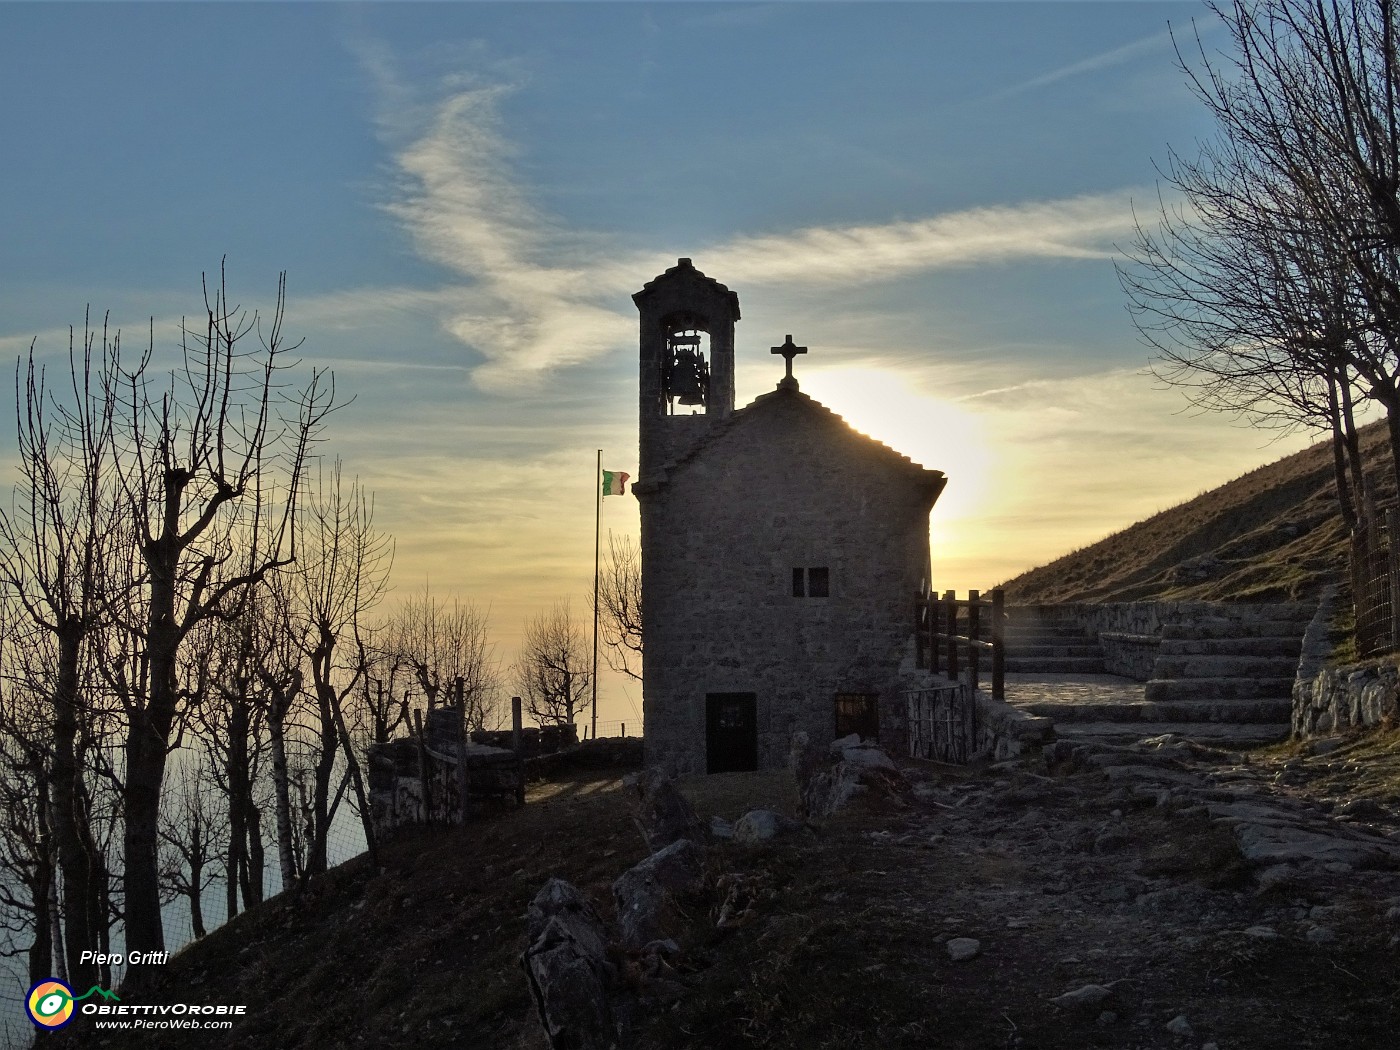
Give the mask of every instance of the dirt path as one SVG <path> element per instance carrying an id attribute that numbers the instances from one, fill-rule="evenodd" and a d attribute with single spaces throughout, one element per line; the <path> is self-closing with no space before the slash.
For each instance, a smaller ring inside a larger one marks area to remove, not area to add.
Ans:
<path id="1" fill-rule="evenodd" d="M 811 839 L 735 851 L 728 860 L 770 891 L 747 928 L 714 939 L 692 979 L 699 994 L 684 1001 L 643 1041 L 652 1046 L 1166 1048 L 1390 1048 L 1400 1045 L 1400 976 L 1395 965 L 1400 919 L 1400 841 L 1387 787 L 1397 766 L 1392 739 L 1311 758 L 1245 758 L 1164 738 L 1128 747 L 1062 744 L 1044 761 L 978 773 L 922 767 L 908 809 L 848 815 Z"/>

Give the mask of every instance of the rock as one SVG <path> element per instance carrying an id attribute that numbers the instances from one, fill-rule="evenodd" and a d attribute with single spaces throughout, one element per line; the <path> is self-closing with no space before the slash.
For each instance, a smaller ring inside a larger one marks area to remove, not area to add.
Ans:
<path id="1" fill-rule="evenodd" d="M 1312 943 L 1321 944 L 1334 942 L 1337 938 L 1337 931 L 1332 927 L 1324 925 L 1318 925 L 1309 929 L 1305 935 L 1307 940 Z"/>
<path id="2" fill-rule="evenodd" d="M 832 743 L 830 748 L 831 752 L 845 761 L 861 767 L 897 771 L 897 767 L 891 758 L 874 742 L 863 742 L 857 735 L 853 734 Z"/>
<path id="3" fill-rule="evenodd" d="M 1179 1014 L 1170 1021 L 1166 1026 L 1167 1031 L 1175 1035 L 1183 1037 L 1188 1037 L 1194 1034 L 1194 1031 L 1188 1020 L 1184 1014 Z"/>
<path id="4" fill-rule="evenodd" d="M 734 831 L 732 823 L 719 816 L 712 816 L 710 822 L 709 829 L 711 837 L 721 840 L 728 840 L 733 838 Z"/>
<path id="5" fill-rule="evenodd" d="M 1292 882 L 1297 874 L 1297 870 L 1292 864 L 1283 863 L 1271 865 L 1258 872 L 1256 878 L 1261 892 L 1280 887 L 1286 886 Z"/>
<path id="6" fill-rule="evenodd" d="M 628 947 L 639 948 L 653 941 L 665 939 L 669 934 L 669 928 L 679 926 L 681 921 L 674 904 L 675 897 L 695 892 L 700 887 L 702 879 L 702 855 L 699 847 L 689 839 L 681 839 L 640 862 L 615 880 L 612 887 L 621 929 L 621 942 Z"/>
<path id="7" fill-rule="evenodd" d="M 655 852 L 681 839 L 699 840 L 703 826 L 690 802 L 676 789 L 671 779 L 664 771 L 653 768 L 644 771 L 637 780 L 640 802 L 634 820 L 650 851 Z"/>
<path id="8" fill-rule="evenodd" d="M 1242 935 L 1261 940 L 1279 939 L 1279 935 L 1274 928 L 1262 925 L 1257 925 L 1246 928 Z"/>
<path id="9" fill-rule="evenodd" d="M 1336 834 L 1289 825 L 1253 823 L 1240 823 L 1234 829 L 1236 840 L 1242 854 L 1247 860 L 1262 864 L 1276 864 L 1282 862 L 1343 862 L 1358 867 L 1365 867 L 1396 856 L 1394 848 L 1381 842 L 1364 840 L 1358 832 L 1335 826 Z"/>
<path id="10" fill-rule="evenodd" d="M 562 879 L 552 879 L 540 890 L 527 909 L 527 948 L 521 959 L 549 1046 L 555 1050 L 605 1050 L 617 1042 L 617 1032 L 607 992 L 613 973 L 606 956 L 606 943 L 601 920 L 577 888 Z"/>
<path id="11" fill-rule="evenodd" d="M 751 811 L 743 815 L 733 826 L 733 838 L 735 842 L 752 843 L 767 841 L 784 834 L 799 830 L 803 827 L 801 823 L 771 810 L 760 809 Z"/>
<path id="12" fill-rule="evenodd" d="M 1335 814 L 1342 819 L 1365 821 L 1383 819 L 1391 815 L 1384 807 L 1374 800 L 1369 798 L 1356 798 L 1338 807 Z"/>
<path id="13" fill-rule="evenodd" d="M 946 944 L 945 947 L 951 959 L 955 962 L 963 961 L 974 957 L 980 953 L 980 941 L 974 938 L 963 937 L 951 938 Z"/>
<path id="14" fill-rule="evenodd" d="M 797 783 L 801 814 L 809 819 L 820 820 L 830 816 L 850 803 L 856 796 L 869 792 L 878 796 L 898 800 L 910 789 L 909 783 L 890 758 L 877 745 L 861 743 L 854 735 L 839 739 L 830 748 L 831 754 L 824 755 L 811 745 L 806 733 L 800 731 L 793 734 L 791 745 L 791 763 Z"/>
<path id="15" fill-rule="evenodd" d="M 1078 1008 L 1096 1005 L 1111 995 L 1111 989 L 1102 985 L 1091 983 L 1048 1000 L 1054 1005 L 1064 1008 Z"/>

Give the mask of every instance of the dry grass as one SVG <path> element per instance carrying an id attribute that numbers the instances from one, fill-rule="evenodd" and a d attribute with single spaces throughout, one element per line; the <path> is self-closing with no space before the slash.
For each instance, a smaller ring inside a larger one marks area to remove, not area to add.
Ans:
<path id="1" fill-rule="evenodd" d="M 1347 540 L 1336 503 L 1330 445 L 1324 442 L 1263 467 L 1005 583 L 1008 600 L 1023 604 L 1080 601 L 1127 601 L 1155 599 L 1254 601 L 1309 600 L 1324 584 L 1342 578 L 1346 564 Z M 1363 447 L 1369 462 L 1379 468 L 1385 451 L 1383 430 L 1375 426 L 1363 430 Z M 1377 470 L 1383 482 L 1389 471 Z"/>

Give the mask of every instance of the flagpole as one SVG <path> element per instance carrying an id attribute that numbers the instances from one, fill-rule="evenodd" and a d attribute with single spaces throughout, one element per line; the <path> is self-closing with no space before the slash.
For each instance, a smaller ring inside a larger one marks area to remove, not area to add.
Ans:
<path id="1" fill-rule="evenodd" d="M 593 645 L 592 668 L 592 716 L 591 737 L 596 740 L 597 736 L 597 672 L 599 611 L 598 606 L 600 548 L 601 492 L 602 484 L 601 449 L 598 449 L 595 476 L 595 565 L 593 600 Z"/>

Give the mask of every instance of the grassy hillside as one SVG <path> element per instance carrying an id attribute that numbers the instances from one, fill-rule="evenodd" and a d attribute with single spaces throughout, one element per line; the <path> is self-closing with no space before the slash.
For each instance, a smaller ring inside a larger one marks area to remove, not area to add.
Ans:
<path id="1" fill-rule="evenodd" d="M 1324 584 L 1346 575 L 1347 538 L 1337 506 L 1330 444 L 1323 442 L 1267 465 L 1005 583 L 1008 601 L 1023 604 L 1075 601 L 1125 601 L 1164 598 L 1177 599 L 1281 601 L 1312 598 Z M 1383 466 L 1385 434 L 1378 425 L 1363 430 L 1363 445 L 1370 468 L 1382 476 L 1382 496 L 1386 495 Z"/>

